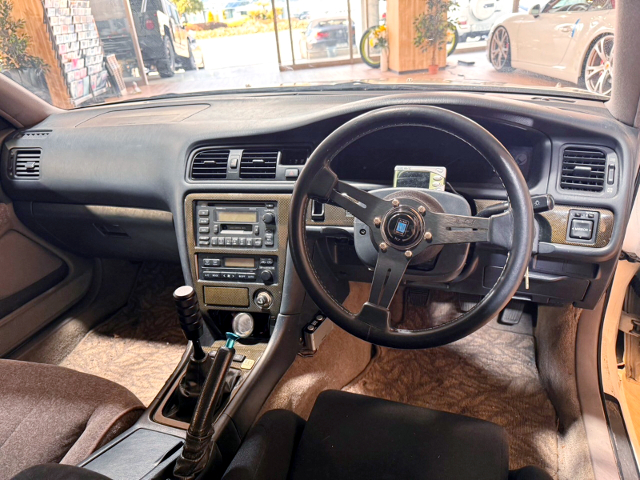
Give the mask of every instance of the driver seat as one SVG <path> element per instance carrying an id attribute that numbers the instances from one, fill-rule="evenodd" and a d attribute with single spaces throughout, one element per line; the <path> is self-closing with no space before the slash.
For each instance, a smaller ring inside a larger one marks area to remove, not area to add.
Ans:
<path id="1" fill-rule="evenodd" d="M 324 391 L 318 398 L 307 422 L 292 412 L 284 410 L 269 411 L 252 427 L 224 475 L 222 480 L 271 480 L 414 479 L 551 480 L 551 475 L 536 467 L 527 467 L 509 472 L 507 437 L 504 429 L 492 423 L 472 418 L 340 391 Z"/>

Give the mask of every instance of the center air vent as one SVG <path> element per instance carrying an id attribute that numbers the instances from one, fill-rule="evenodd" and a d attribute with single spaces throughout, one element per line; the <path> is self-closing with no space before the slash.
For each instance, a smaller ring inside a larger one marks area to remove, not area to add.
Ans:
<path id="1" fill-rule="evenodd" d="M 41 150 L 39 149 L 19 149 L 14 151 L 14 169 L 13 176 L 16 178 L 35 179 L 39 178 Z"/>
<path id="2" fill-rule="evenodd" d="M 242 153 L 240 168 L 240 178 L 247 179 L 271 179 L 275 178 L 279 151 L 275 150 L 257 149 L 245 149 Z"/>
<path id="3" fill-rule="evenodd" d="M 573 190 L 593 192 L 600 192 L 604 189 L 606 166 L 606 154 L 602 149 L 591 147 L 577 147 L 568 147 L 564 150 L 562 162 L 561 184 L 561 188 L 568 190 Z"/>
<path id="4" fill-rule="evenodd" d="M 229 149 L 203 149 L 198 151 L 194 154 L 191 169 L 191 178 L 195 180 L 225 179 L 227 175 L 227 167 L 230 151 Z"/>

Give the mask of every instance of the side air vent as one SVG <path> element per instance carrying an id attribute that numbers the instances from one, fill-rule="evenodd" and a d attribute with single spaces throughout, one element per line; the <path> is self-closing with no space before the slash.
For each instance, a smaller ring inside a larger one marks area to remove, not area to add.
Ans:
<path id="1" fill-rule="evenodd" d="M 279 151 L 275 150 L 259 149 L 243 149 L 240 165 L 240 178 L 245 179 L 271 179 L 275 178 Z"/>
<path id="2" fill-rule="evenodd" d="M 13 176 L 16 178 L 35 179 L 39 178 L 40 172 L 40 165 L 41 149 L 18 149 L 13 152 L 14 158 L 13 166 L 14 166 Z"/>
<path id="3" fill-rule="evenodd" d="M 574 190 L 592 192 L 603 192 L 606 173 L 606 154 L 603 150 L 593 147 L 582 147 L 572 146 L 565 149 L 563 154 L 561 180 L 561 188 L 568 190 Z"/>
<path id="4" fill-rule="evenodd" d="M 195 180 L 202 180 L 225 179 L 227 175 L 227 168 L 230 151 L 229 149 L 200 149 L 194 154 L 191 167 L 191 178 Z"/>

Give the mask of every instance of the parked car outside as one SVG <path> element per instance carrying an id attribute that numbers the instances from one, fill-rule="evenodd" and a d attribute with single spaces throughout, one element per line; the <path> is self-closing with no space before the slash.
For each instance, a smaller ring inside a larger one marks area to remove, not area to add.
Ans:
<path id="1" fill-rule="evenodd" d="M 307 59 L 311 59 L 321 57 L 335 57 L 349 54 L 349 44 L 348 21 L 346 16 L 336 16 L 332 17 L 324 17 L 311 20 L 300 41 L 300 49 L 302 58 Z M 352 21 L 351 29 L 352 45 L 356 46 L 355 31 L 355 25 Z"/>
<path id="2" fill-rule="evenodd" d="M 177 67 L 180 66 L 186 70 L 195 70 L 198 65 L 194 54 L 195 40 L 189 35 L 180 18 L 175 4 L 167 0 L 131 0 L 131 7 L 139 43 L 145 65 L 150 68 L 154 66 L 162 77 L 170 77 L 174 75 Z"/>
<path id="3" fill-rule="evenodd" d="M 551 0 L 542 7 L 538 4 L 530 8 L 529 12 L 511 15 L 496 23 L 491 33 L 487 48 L 487 57 L 497 71 L 510 71 L 517 68 L 575 83 L 593 92 L 609 96 L 612 86 L 615 12 L 613 0 Z"/>
<path id="4" fill-rule="evenodd" d="M 458 42 L 465 42 L 471 38 L 475 38 L 479 39 L 486 38 L 495 22 L 506 13 L 511 13 L 513 4 L 512 0 L 461 0 L 458 7 L 451 10 L 449 14 L 449 19 L 453 22 L 456 27 L 459 39 Z"/>

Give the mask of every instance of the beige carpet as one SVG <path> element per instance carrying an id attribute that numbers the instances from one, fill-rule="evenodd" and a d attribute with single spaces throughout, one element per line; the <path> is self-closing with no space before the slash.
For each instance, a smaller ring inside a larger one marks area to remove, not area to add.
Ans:
<path id="1" fill-rule="evenodd" d="M 172 295 L 174 289 L 183 284 L 183 277 L 180 265 L 145 263 L 140 270 L 133 292 L 126 306 L 119 312 L 88 333 L 70 354 L 61 361 L 60 365 L 111 380 L 129 389 L 147 406 L 149 405 L 174 370 L 186 347 L 186 341 L 179 326 Z"/>
<path id="2" fill-rule="evenodd" d="M 372 348 L 371 344 L 360 340 L 334 325 L 333 329 L 324 341 L 316 354 L 312 357 L 296 357 L 294 362 L 276 386 L 270 396 L 265 403 L 259 416 L 266 411 L 276 409 L 286 409 L 294 412 L 304 418 L 308 418 L 317 397 L 322 391 L 333 389 L 341 389 L 364 370 L 371 360 Z M 351 294 L 344 305 L 353 310 L 364 302 L 367 292 L 361 284 L 354 284 Z"/>
<path id="3" fill-rule="evenodd" d="M 344 390 L 429 408 L 465 415 L 490 421 L 504 427 L 509 435 L 511 469 L 533 464 L 542 467 L 555 477 L 558 469 L 558 456 L 555 412 L 540 383 L 535 365 L 532 337 L 484 327 L 470 336 L 451 345 L 429 350 L 396 350 L 383 348 L 367 370 Z"/>
<path id="4" fill-rule="evenodd" d="M 380 348 L 375 358 L 361 371 L 366 352 L 363 343 L 336 327 L 330 339 L 313 358 L 298 358 L 272 394 L 264 409 L 287 408 L 306 418 L 320 392 L 326 389 L 338 389 L 488 420 L 504 427 L 509 435 L 511 469 L 533 464 L 541 467 L 558 479 L 558 442 L 556 413 L 541 383 L 536 366 L 533 336 L 500 330 L 488 325 L 471 335 L 451 345 L 428 350 L 399 350 Z M 434 325 L 458 315 L 463 307 L 458 295 L 436 292 L 431 295 L 426 306 L 418 307 L 406 306 L 400 291 L 391 307 L 396 324 L 409 329 Z M 343 383 L 349 374 L 357 376 L 348 384 Z"/>

